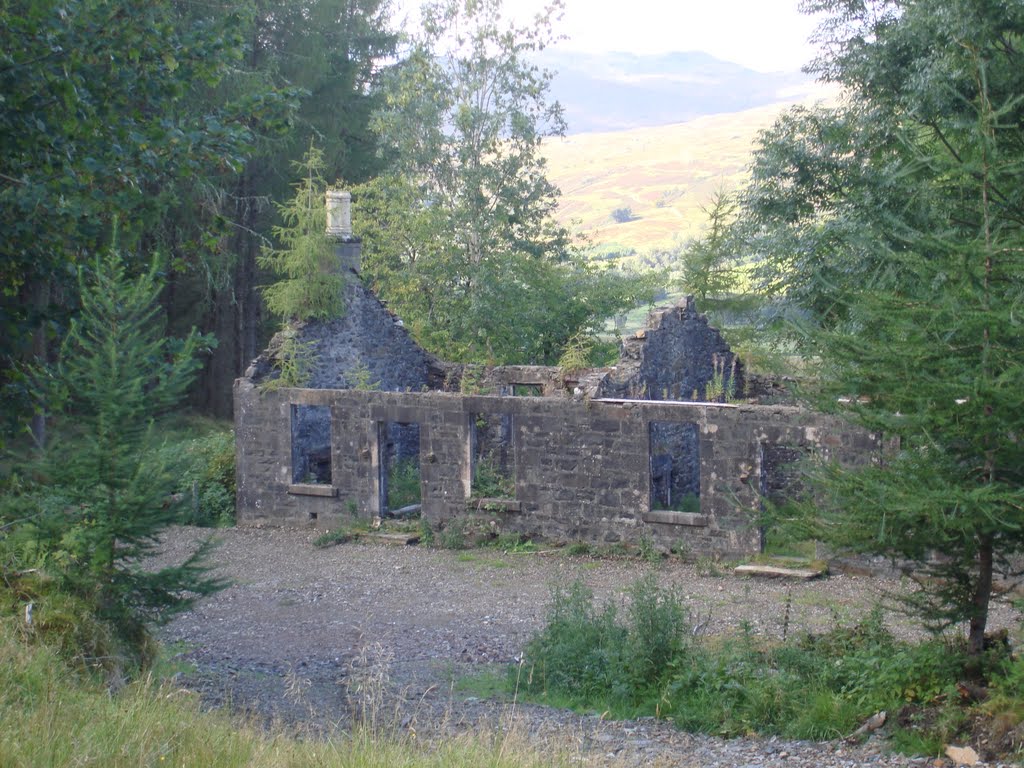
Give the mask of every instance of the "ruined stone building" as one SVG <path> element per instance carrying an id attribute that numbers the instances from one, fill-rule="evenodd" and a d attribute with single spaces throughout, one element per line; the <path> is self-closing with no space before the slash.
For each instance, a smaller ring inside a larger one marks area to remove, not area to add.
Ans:
<path id="1" fill-rule="evenodd" d="M 875 438 L 832 417 L 789 406 L 756 404 L 739 360 L 690 299 L 651 311 L 647 328 L 624 340 L 618 365 L 576 372 L 529 366 L 478 367 L 442 363 L 419 347 L 401 324 L 359 279 L 359 244 L 336 212 L 331 219 L 341 266 L 348 276 L 343 317 L 297 325 L 290 339 L 281 333 L 234 385 L 237 448 L 237 517 L 240 524 L 312 525 L 329 529 L 354 516 L 371 518 L 416 508 L 435 530 L 468 515 L 489 515 L 496 529 L 556 541 L 650 543 L 695 554 L 749 555 L 763 549 L 763 535 L 756 523 L 764 498 L 782 498 L 794 488 L 793 461 L 813 450 L 850 463 L 866 461 L 877 449 Z M 272 387 L 285 343 L 310 351 L 313 364 L 304 388 Z"/>

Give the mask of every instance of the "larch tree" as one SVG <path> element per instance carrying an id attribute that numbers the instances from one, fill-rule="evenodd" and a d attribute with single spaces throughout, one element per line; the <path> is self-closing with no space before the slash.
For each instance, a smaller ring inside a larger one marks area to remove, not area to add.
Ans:
<path id="1" fill-rule="evenodd" d="M 818 34 L 824 53 L 811 67 L 826 80 L 845 86 L 845 100 L 837 109 L 793 110 L 763 136 L 744 203 L 766 287 L 798 317 L 794 335 L 808 360 L 816 361 L 816 381 L 807 394 L 817 407 L 843 414 L 891 442 L 876 464 L 855 469 L 824 464 L 814 513 L 818 534 L 837 547 L 909 561 L 924 578 L 912 600 L 935 627 L 965 621 L 970 653 L 981 653 L 996 573 L 1011 573 L 1013 558 L 1024 550 L 1024 231 L 1024 5 L 968 0 L 811 0 L 806 9 L 827 14 Z"/>
<path id="2" fill-rule="evenodd" d="M 282 223 L 272 228 L 279 247 L 266 246 L 260 258 L 260 264 L 278 275 L 280 279 L 264 287 L 264 295 L 268 310 L 287 321 L 334 318 L 342 315 L 344 308 L 344 279 L 338 266 L 333 244 L 326 233 L 327 217 L 325 203 L 327 184 L 323 176 L 324 158 L 321 150 L 312 145 L 303 159 L 294 165 L 301 174 L 301 180 L 294 185 L 294 195 L 286 202 L 277 206 Z"/>

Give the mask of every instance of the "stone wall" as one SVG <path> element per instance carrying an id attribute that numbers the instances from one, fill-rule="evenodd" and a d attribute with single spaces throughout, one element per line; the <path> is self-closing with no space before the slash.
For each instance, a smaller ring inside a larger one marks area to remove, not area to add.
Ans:
<path id="1" fill-rule="evenodd" d="M 819 451 L 848 463 L 868 461 L 878 448 L 873 437 L 832 418 L 792 408 L 670 402 L 456 394 L 443 392 L 382 392 L 321 389 L 286 389 L 261 393 L 249 379 L 239 379 L 235 387 L 238 475 L 238 518 L 240 523 L 303 524 L 331 527 L 352 514 L 370 518 L 381 514 L 381 423 L 418 423 L 423 517 L 437 527 L 482 506 L 472 495 L 473 424 L 478 414 L 509 419 L 515 478 L 515 496 L 483 507 L 501 529 L 556 541 L 625 542 L 636 544 L 645 538 L 660 548 L 678 547 L 692 553 L 750 554 L 761 549 L 761 535 L 756 523 L 764 488 L 779 488 L 781 469 L 764 462 L 776 446 L 802 451 Z M 689 510 L 657 509 L 652 501 L 652 423 L 695 425 L 699 462 L 699 503 Z M 325 405 L 331 412 L 331 485 L 295 483 L 290 462 L 292 405 Z"/>
<path id="2" fill-rule="evenodd" d="M 610 370 L 599 386 L 599 397 L 612 398 L 686 401 L 724 399 L 710 394 L 709 385 L 718 377 L 726 392 L 736 398 L 744 395 L 744 375 L 742 366 L 717 329 L 710 326 L 706 317 L 698 312 L 692 295 L 681 303 L 669 308 L 660 307 L 650 313 L 646 328 L 623 340 L 619 363 Z"/>
<path id="3" fill-rule="evenodd" d="M 791 460 L 812 452 L 826 453 L 848 463 L 866 461 L 878 449 L 872 437 L 837 420 L 788 407 L 701 403 L 716 380 L 732 396 L 743 394 L 743 368 L 720 335 L 696 309 L 692 297 L 677 306 L 652 311 L 648 328 L 625 340 L 618 366 L 574 372 L 539 366 L 482 367 L 442 363 L 420 349 L 396 317 L 350 272 L 345 289 L 345 315 L 333 321 L 298 324 L 290 329 L 316 356 L 307 389 L 268 389 L 261 386 L 276 375 L 275 362 L 285 337 L 280 334 L 235 385 L 238 522 L 333 527 L 351 516 L 370 518 L 387 515 L 389 466 L 402 462 L 419 467 L 421 514 L 435 528 L 470 513 L 493 515 L 496 528 L 557 541 L 651 543 L 694 553 L 751 554 L 764 545 L 756 523 L 764 498 L 778 501 L 801 489 Z M 486 461 L 494 483 L 485 484 L 479 472 Z"/>
<path id="4" fill-rule="evenodd" d="M 419 391 L 443 386 L 445 371 L 441 363 L 423 350 L 411 337 L 399 319 L 355 276 L 349 276 L 345 286 L 344 313 L 340 318 L 327 321 L 312 321 L 295 324 L 290 328 L 299 343 L 308 345 L 313 357 L 313 365 L 307 386 L 314 388 L 348 389 L 361 387 L 393 391 Z M 275 364 L 283 338 L 280 333 L 271 342 L 266 351 L 254 361 L 245 376 L 258 383 L 275 375 Z"/>

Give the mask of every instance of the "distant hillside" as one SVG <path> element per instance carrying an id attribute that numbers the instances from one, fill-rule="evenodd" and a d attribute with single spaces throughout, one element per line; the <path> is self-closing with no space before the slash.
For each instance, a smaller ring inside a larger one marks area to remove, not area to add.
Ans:
<path id="1" fill-rule="evenodd" d="M 832 93 L 819 87 L 801 96 L 738 112 L 705 116 L 677 124 L 611 132 L 573 135 L 545 141 L 544 152 L 549 162 L 548 178 L 562 189 L 563 197 L 558 216 L 562 223 L 588 236 L 596 244 L 613 244 L 642 251 L 672 245 L 675 240 L 684 240 L 699 233 L 706 219 L 700 209 L 717 189 L 736 190 L 746 181 L 752 147 L 759 131 L 770 126 L 778 114 L 793 103 L 827 100 Z M 612 219 L 612 211 L 621 208 L 629 208 L 634 218 L 622 224 Z"/>
<path id="2" fill-rule="evenodd" d="M 808 76 L 798 73 L 761 73 L 736 64 L 723 61 L 703 52 L 681 52 L 643 56 L 626 53 L 589 54 L 548 48 L 538 58 L 540 64 L 556 73 L 550 94 L 564 105 L 569 134 L 623 130 L 685 122 L 701 116 L 741 111 L 786 100 L 802 99 L 814 85 Z"/>

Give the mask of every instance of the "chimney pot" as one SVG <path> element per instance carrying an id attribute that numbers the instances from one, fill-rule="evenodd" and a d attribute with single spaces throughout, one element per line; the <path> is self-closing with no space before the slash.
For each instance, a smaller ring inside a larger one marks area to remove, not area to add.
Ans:
<path id="1" fill-rule="evenodd" d="M 345 241 L 352 240 L 351 209 L 351 195 L 348 191 L 334 190 L 327 190 L 326 195 L 326 203 L 327 217 L 326 234 L 330 237 Z"/>

